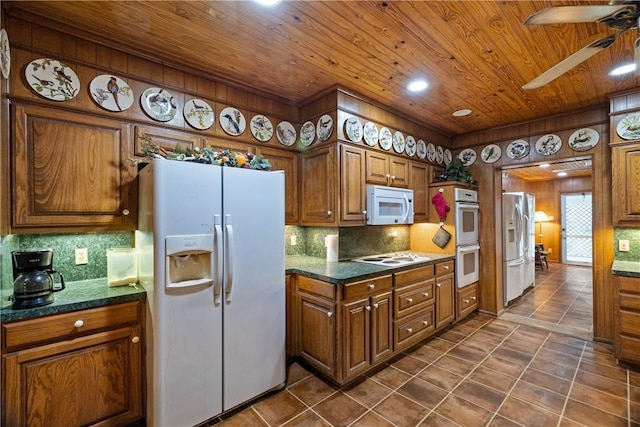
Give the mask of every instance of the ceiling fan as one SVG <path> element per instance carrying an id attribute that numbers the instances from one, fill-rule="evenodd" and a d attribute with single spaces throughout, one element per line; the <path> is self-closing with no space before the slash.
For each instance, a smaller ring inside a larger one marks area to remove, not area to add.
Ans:
<path id="1" fill-rule="evenodd" d="M 545 85 L 597 53 L 607 48 L 616 41 L 618 37 L 630 30 L 638 27 L 638 21 L 640 17 L 640 1 L 620 1 L 612 0 L 608 5 L 560 6 L 547 8 L 533 14 L 524 21 L 524 25 L 535 24 L 552 24 L 598 22 L 602 23 L 618 31 L 614 34 L 604 37 L 591 43 L 560 62 L 523 86 L 523 89 L 535 89 Z M 636 64 L 635 74 L 640 78 L 640 38 L 635 40 L 634 53 L 634 60 Z"/>

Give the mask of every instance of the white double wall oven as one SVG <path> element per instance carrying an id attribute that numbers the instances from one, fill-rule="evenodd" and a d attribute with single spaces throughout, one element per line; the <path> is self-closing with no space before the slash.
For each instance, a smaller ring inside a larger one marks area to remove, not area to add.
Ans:
<path id="1" fill-rule="evenodd" d="M 468 189 L 459 188 L 455 188 L 454 193 L 455 205 L 454 212 L 455 216 L 456 260 L 456 282 L 458 288 L 462 288 L 478 281 L 479 279 L 479 222 L 478 218 L 479 214 L 479 209 L 477 191 Z"/>

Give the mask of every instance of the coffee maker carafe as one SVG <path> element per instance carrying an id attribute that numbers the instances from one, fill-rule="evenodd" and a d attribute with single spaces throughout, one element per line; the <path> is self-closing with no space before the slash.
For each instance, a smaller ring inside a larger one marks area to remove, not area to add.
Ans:
<path id="1" fill-rule="evenodd" d="M 12 251 L 14 288 L 13 301 L 13 309 L 22 309 L 43 306 L 54 302 L 53 293 L 61 290 L 65 288 L 65 282 L 62 274 L 52 268 L 53 258 L 53 249 L 41 249 L 25 251 Z M 61 286 L 54 288 L 54 282 L 51 274 L 59 274 Z"/>

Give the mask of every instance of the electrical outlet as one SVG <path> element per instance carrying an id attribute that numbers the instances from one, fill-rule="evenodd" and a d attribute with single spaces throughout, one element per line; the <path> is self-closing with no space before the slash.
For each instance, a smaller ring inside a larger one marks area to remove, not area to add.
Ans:
<path id="1" fill-rule="evenodd" d="M 292 235 L 290 238 L 290 244 L 293 246 L 297 245 L 297 237 L 296 235 Z"/>
<path id="2" fill-rule="evenodd" d="M 629 240 L 619 240 L 619 248 L 618 248 L 620 252 L 627 252 L 630 250 L 629 247 Z"/>
<path id="3" fill-rule="evenodd" d="M 79 248 L 75 249 L 75 264 L 77 265 L 81 265 L 88 264 L 88 252 L 87 248 Z"/>

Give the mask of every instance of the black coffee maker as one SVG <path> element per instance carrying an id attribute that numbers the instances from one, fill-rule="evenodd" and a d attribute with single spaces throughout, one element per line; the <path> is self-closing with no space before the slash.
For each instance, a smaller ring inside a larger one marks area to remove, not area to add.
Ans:
<path id="1" fill-rule="evenodd" d="M 13 301 L 12 309 L 23 309 L 42 306 L 53 303 L 53 293 L 61 290 L 65 288 L 65 282 L 62 274 L 52 268 L 53 256 L 53 248 L 24 251 L 12 251 L 14 288 Z M 54 282 L 51 274 L 57 273 L 60 277 L 61 287 L 54 288 Z"/>

